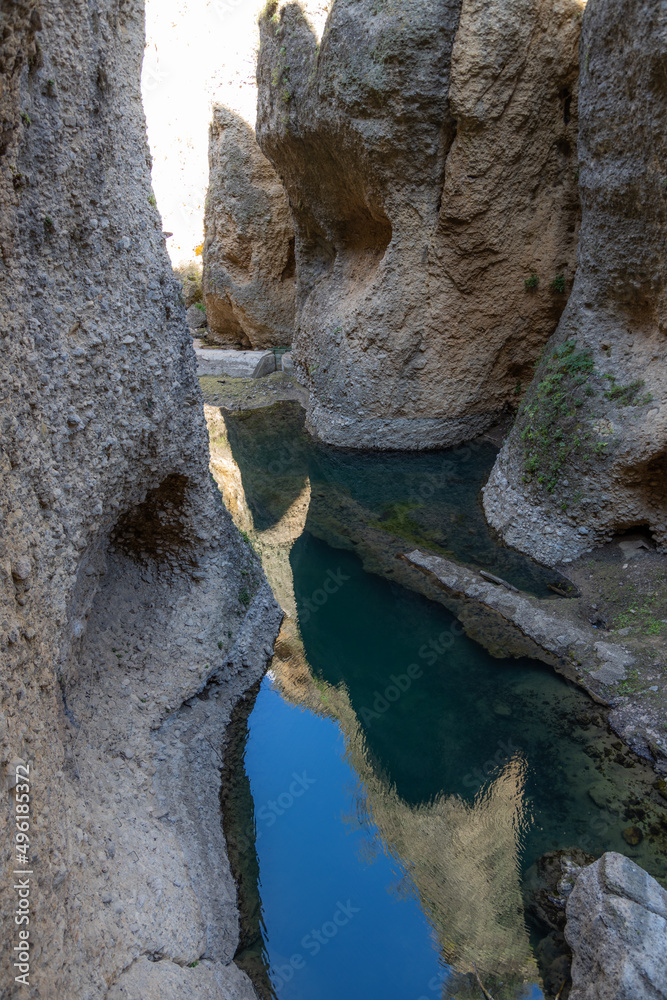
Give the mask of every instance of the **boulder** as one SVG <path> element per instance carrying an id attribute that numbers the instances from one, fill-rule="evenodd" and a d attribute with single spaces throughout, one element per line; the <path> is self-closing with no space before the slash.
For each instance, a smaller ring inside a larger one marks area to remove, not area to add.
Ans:
<path id="1" fill-rule="evenodd" d="M 200 308 L 198 304 L 193 304 L 186 310 L 186 318 L 189 329 L 194 330 L 203 329 L 207 324 L 207 320 L 206 313 L 203 308 Z"/>
<path id="2" fill-rule="evenodd" d="M 295 271 L 293 228 L 286 195 L 277 174 L 258 146 L 253 130 L 240 116 L 224 107 L 214 106 L 209 135 L 210 173 L 205 215 L 205 238 L 203 256 L 203 289 L 211 341 L 226 345 L 259 348 L 286 346 L 291 343 L 294 323 Z"/>
<path id="3" fill-rule="evenodd" d="M 429 0 L 408 7 L 396 0 L 338 0 L 330 9 L 320 44 L 315 30 L 319 3 L 301 5 L 272 1 L 260 18 L 257 139 L 286 185 L 295 224 L 298 295 L 293 359 L 310 392 L 309 427 L 321 439 L 341 446 L 413 449 L 451 445 L 474 436 L 490 425 L 532 373 L 532 364 L 556 326 L 571 284 L 579 212 L 576 181 L 578 43 L 581 7 L 576 0 Z"/>
<path id="4" fill-rule="evenodd" d="M 667 892 L 650 876 L 633 862 L 620 854 L 609 852 L 580 873 L 567 903 L 565 937 L 573 953 L 571 1000 L 665 1000 L 667 996 Z"/>
<path id="5" fill-rule="evenodd" d="M 663 339 L 667 330 L 667 189 L 664 164 L 667 159 L 667 31 L 662 0 L 619 0 L 615 3 L 589 2 L 584 14 L 581 44 L 582 62 L 579 102 L 579 181 L 583 212 L 576 279 L 569 302 L 487 486 L 484 501 L 488 519 L 509 544 L 549 564 L 572 559 L 617 533 L 639 525 L 648 527 L 661 548 L 667 547 L 667 497 L 664 486 L 667 463 L 667 376 Z"/>
<path id="6" fill-rule="evenodd" d="M 270 374 L 276 370 L 276 361 L 273 351 L 243 351 L 212 349 L 197 349 L 197 376 L 225 374 L 231 377 L 246 378 L 257 378 Z"/>
<path id="7" fill-rule="evenodd" d="M 181 287 L 181 295 L 187 310 L 197 302 L 201 302 L 203 298 L 202 287 L 202 266 L 201 261 L 191 261 L 191 262 L 180 264 L 174 268 L 174 274 Z"/>

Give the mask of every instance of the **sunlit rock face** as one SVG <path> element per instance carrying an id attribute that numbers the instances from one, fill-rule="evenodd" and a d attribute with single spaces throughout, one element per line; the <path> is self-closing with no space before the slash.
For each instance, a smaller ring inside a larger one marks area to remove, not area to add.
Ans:
<path id="1" fill-rule="evenodd" d="M 139 82 L 144 45 L 143 4 L 137 0 L 3 3 L 0 73 L 0 750 L 3 780 L 15 778 L 17 762 L 30 768 L 32 821 L 27 858 L 33 867 L 29 988 L 14 982 L 8 923 L 4 921 L 0 972 L 2 997 L 25 994 L 81 1000 L 109 994 L 155 996 L 154 985 L 208 954 L 215 969 L 168 994 L 221 996 L 238 938 L 235 892 L 226 862 L 219 812 L 219 765 L 213 752 L 194 753 L 188 765 L 166 726 L 179 720 L 185 699 L 196 713 L 199 693 L 214 673 L 207 703 L 209 738 L 219 745 L 232 700 L 261 675 L 280 616 L 257 561 L 241 540 L 209 479 L 207 441 L 192 347 L 167 255 L 152 189 Z M 16 831 L 12 797 L 4 783 L 0 838 L 10 846 Z M 0 888 L 2 917 L 16 912 L 16 892 L 7 878 Z M 132 987 L 124 991 L 122 976 L 132 968 Z M 169 810 L 174 823 L 159 822 Z"/>
<path id="2" fill-rule="evenodd" d="M 296 365 L 311 391 L 309 426 L 318 437 L 332 444 L 377 448 L 421 448 L 452 444 L 471 437 L 492 422 L 531 374 L 531 365 L 558 322 L 572 279 L 577 226 L 576 161 L 578 42 L 581 8 L 577 0 L 496 0 L 428 0 L 409 9 L 392 0 L 334 0 L 319 45 L 307 5 L 270 3 L 262 17 L 257 132 L 260 145 L 284 182 L 295 222 L 297 275 Z"/>
<path id="3" fill-rule="evenodd" d="M 272 166 L 258 147 L 253 129 L 237 113 L 215 105 L 209 133 L 209 183 L 206 204 L 203 262 L 203 288 L 209 332 L 208 339 L 222 344 L 258 348 L 287 346 L 291 343 L 294 323 L 295 279 L 294 234 L 285 191 Z"/>
<path id="4" fill-rule="evenodd" d="M 667 373 L 663 362 L 667 311 L 667 186 L 665 182 L 667 94 L 667 32 L 663 4 L 657 0 L 611 3 L 595 0 L 586 7 L 581 44 L 579 179 L 583 211 L 577 271 L 573 292 L 554 338 L 548 346 L 514 428 L 498 460 L 484 495 L 487 517 L 511 545 L 550 563 L 573 557 L 625 528 L 647 525 L 661 548 L 667 546 L 667 494 L 664 487 L 667 458 Z"/>

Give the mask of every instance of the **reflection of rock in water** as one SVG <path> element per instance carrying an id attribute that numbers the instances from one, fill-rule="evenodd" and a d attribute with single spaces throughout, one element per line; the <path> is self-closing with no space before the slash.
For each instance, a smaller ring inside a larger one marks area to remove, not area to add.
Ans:
<path id="1" fill-rule="evenodd" d="M 364 492 L 364 469 L 353 455 L 313 446 L 303 434 L 302 415 L 297 407 L 272 406 L 260 412 L 224 414 L 212 407 L 205 408 L 211 437 L 211 468 L 237 524 L 251 538 L 285 614 L 272 665 L 272 679 L 287 701 L 336 720 L 345 734 L 348 757 L 360 780 L 354 819 L 366 833 L 369 858 L 382 849 L 397 859 L 405 874 L 395 892 L 414 894 L 428 918 L 447 962 L 462 975 L 450 989 L 461 999 L 481 995 L 469 971 L 474 960 L 496 1000 L 524 996 L 523 981 L 539 981 L 525 928 L 518 867 L 524 813 L 522 760 L 513 758 L 472 804 L 452 795 L 412 807 L 405 802 L 370 750 L 347 690 L 312 676 L 298 626 L 290 552 L 304 530 L 334 547 L 354 551 L 368 570 L 442 603 L 460 618 L 469 634 L 499 656 L 531 654 L 531 649 L 518 649 L 488 613 L 446 595 L 395 555 L 405 549 L 405 537 L 420 526 L 412 523 L 413 510 L 392 509 L 388 518 L 369 509 Z M 649 768 L 644 776 L 634 758 L 627 761 L 609 746 L 600 746 L 602 717 L 595 723 L 585 716 L 587 755 L 612 767 L 612 774 L 596 764 L 601 779 L 589 787 L 568 789 L 588 817 L 589 799 L 610 817 L 623 817 L 622 828 L 637 820 L 650 829 L 662 821 L 648 801 L 654 778 Z M 549 942 L 538 946 L 540 965 L 554 983 L 561 968 L 560 954 L 541 953 Z M 368 455 L 372 492 L 382 493 L 382 476 L 396 492 L 386 464 L 379 472 Z M 580 826 L 583 846 L 596 850 L 599 845 L 590 825 Z M 466 511 L 465 495 L 448 501 Z M 502 698 L 493 706 L 497 714 L 507 714 Z M 656 869 L 655 851 L 643 862 Z M 569 749 L 561 747 L 566 772 Z M 619 826 L 617 849 L 622 849 Z"/>
<path id="2" fill-rule="evenodd" d="M 209 430 L 212 472 L 238 528 L 247 533 L 260 556 L 267 576 L 278 601 L 287 615 L 296 618 L 296 607 L 289 553 L 294 542 L 303 532 L 310 503 L 310 483 L 301 465 L 297 462 L 293 467 L 277 469 L 261 478 L 261 473 L 252 481 L 253 491 L 248 497 L 244 487 L 244 476 L 248 476 L 245 463 L 242 471 L 233 454 L 228 427 L 236 415 L 225 417 L 219 409 L 206 405 L 205 410 Z M 286 478 L 290 480 L 287 491 L 291 503 L 285 507 L 283 490 Z M 256 519 L 269 524 L 263 530 L 256 527 Z M 257 518 L 255 513 L 260 507 L 263 513 Z M 280 480 L 277 485 L 271 478 Z M 275 457 L 276 467 L 280 460 Z M 238 428 L 235 434 L 238 443 Z"/>
<path id="3" fill-rule="evenodd" d="M 259 889 L 259 866 L 255 845 L 255 825 L 254 804 L 249 781 L 245 771 L 245 750 L 248 733 L 248 718 L 254 706 L 259 689 L 259 682 L 236 705 L 226 732 L 226 746 L 221 785 L 221 803 L 228 858 L 237 888 L 237 899 L 239 911 L 239 941 L 234 962 L 249 975 L 261 1000 L 271 1000 L 275 998 L 265 960 L 261 927 L 261 901 Z"/>
<path id="4" fill-rule="evenodd" d="M 376 772 L 369 758 L 364 735 L 344 686 L 334 687 L 311 675 L 295 623 L 287 618 L 278 640 L 272 668 L 273 681 L 286 699 L 337 720 L 346 736 L 347 758 L 360 780 L 356 810 L 350 821 L 367 830 L 371 842 L 375 836 L 407 873 L 401 891 L 414 893 L 434 930 L 444 959 L 457 973 L 470 973 L 473 962 L 490 977 L 500 980 L 494 986 L 496 1000 L 506 996 L 514 999 L 522 983 L 539 980 L 524 921 L 519 869 L 520 840 L 525 823 L 525 807 L 523 803 L 524 763 L 518 756 L 509 761 L 499 775 L 469 804 L 457 796 L 443 796 L 428 804 L 410 806 L 400 798 L 385 776 Z M 369 841 L 369 854 L 375 845 Z"/>
<path id="5" fill-rule="evenodd" d="M 275 649 L 271 678 L 286 700 L 337 720 L 345 734 L 348 760 L 360 779 L 356 820 L 369 831 L 408 873 L 401 889 L 415 895 L 435 931 L 444 959 L 459 973 L 469 974 L 473 962 L 488 975 L 505 982 L 495 984 L 497 999 L 516 996 L 521 983 L 538 979 L 523 918 L 518 856 L 524 819 L 522 759 L 514 758 L 471 805 L 457 796 L 442 796 L 433 802 L 412 808 L 399 797 L 391 782 L 373 767 L 361 727 L 344 686 L 334 687 L 311 675 L 298 627 L 292 572 L 289 559 L 290 549 L 304 529 L 310 503 L 310 484 L 303 465 L 297 458 L 288 469 L 275 467 L 278 478 L 291 477 L 287 494 L 291 502 L 271 502 L 277 487 L 268 476 L 255 474 L 253 484 L 260 496 L 248 497 L 243 486 L 249 475 L 235 460 L 235 450 L 249 444 L 237 430 L 230 434 L 227 419 L 217 408 L 205 407 L 211 442 L 211 469 L 238 527 L 247 533 L 261 556 L 267 577 L 286 615 Z M 268 526 L 258 531 L 255 514 L 259 510 L 257 520 Z"/>

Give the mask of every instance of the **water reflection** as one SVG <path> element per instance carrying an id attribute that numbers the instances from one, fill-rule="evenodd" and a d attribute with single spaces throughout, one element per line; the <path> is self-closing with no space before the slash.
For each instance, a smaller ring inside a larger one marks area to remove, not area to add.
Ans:
<path id="1" fill-rule="evenodd" d="M 524 909 L 525 869 L 550 847 L 579 844 L 591 850 L 624 849 L 618 818 L 628 783 L 624 765 L 603 790 L 593 751 L 600 741 L 596 722 L 584 721 L 579 732 L 563 731 L 563 722 L 590 706 L 585 696 L 568 688 L 550 673 L 528 662 L 498 666 L 466 637 L 443 609 L 391 582 L 396 551 L 417 522 L 395 514 L 407 481 L 396 458 L 391 477 L 384 457 L 368 458 L 318 451 L 303 437 L 290 407 L 223 418 L 219 410 L 207 407 L 211 444 L 211 468 L 237 524 L 252 539 L 285 615 L 270 678 L 285 702 L 337 723 L 345 738 L 345 757 L 358 779 L 346 825 L 362 838 L 367 861 L 381 853 L 394 861 L 401 875 L 392 890 L 397 897 L 415 899 L 430 925 L 444 971 L 435 984 L 442 997 L 480 996 L 471 971 L 474 963 L 497 1000 L 543 995 L 536 985 L 541 983 Z M 545 579 L 529 563 L 492 553 L 487 564 L 498 572 L 498 559 L 504 560 L 504 574 L 539 590 Z M 473 485 L 457 482 L 440 502 L 441 516 L 452 506 L 469 518 Z M 593 784 L 617 810 L 601 810 L 590 797 Z M 657 874 L 659 863 L 645 843 L 646 856 L 638 859 Z M 386 498 L 394 498 L 389 518 L 377 519 Z M 277 992 L 281 1000 L 297 995 L 281 980 Z M 478 538 L 474 551 L 480 559 L 491 543 Z M 353 551 L 379 576 L 367 577 Z M 480 476 L 468 465 L 471 482 Z"/>

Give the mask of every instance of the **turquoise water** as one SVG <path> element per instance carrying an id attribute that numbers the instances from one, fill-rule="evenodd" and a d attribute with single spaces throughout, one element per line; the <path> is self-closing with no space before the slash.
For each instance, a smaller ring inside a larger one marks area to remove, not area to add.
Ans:
<path id="1" fill-rule="evenodd" d="M 561 978 L 547 962 L 546 931 L 529 916 L 536 862 L 546 851 L 579 847 L 596 856 L 611 849 L 627 853 L 662 879 L 667 875 L 663 850 L 667 821 L 652 787 L 653 775 L 614 741 L 597 706 L 541 664 L 530 660 L 496 660 L 463 634 L 455 618 L 440 605 L 366 570 L 357 553 L 328 543 L 341 537 L 329 507 L 318 507 L 318 491 L 347 517 L 350 497 L 371 517 L 403 500 L 413 477 L 415 456 L 351 456 L 298 441 L 298 461 L 286 471 L 269 470 L 290 423 L 273 420 L 269 411 L 265 428 L 253 414 L 251 439 L 230 428 L 231 450 L 239 466 L 260 549 L 262 533 L 279 525 L 308 477 L 312 496 L 302 531 L 291 522 L 277 570 L 275 553 L 266 564 L 289 614 L 276 659 L 240 732 L 237 783 L 246 791 L 228 811 L 226 834 L 234 842 L 233 821 L 249 835 L 237 838 L 232 857 L 243 880 L 247 916 L 239 962 L 251 971 L 263 995 L 286 1000 L 480 998 L 472 964 L 496 1000 L 555 996 Z M 476 527 L 476 541 L 470 553 L 496 570 L 499 564 L 540 586 L 547 578 L 518 556 L 492 552 L 493 540 L 481 531 L 474 498 L 493 457 L 486 449 L 465 461 L 449 496 L 444 482 L 437 502 L 441 513 L 457 510 Z M 622 838 L 623 828 L 638 822 L 646 835 L 633 849 Z M 442 452 L 428 457 L 433 464 L 454 460 Z M 434 524 L 436 507 L 431 497 L 427 515 Z"/>

